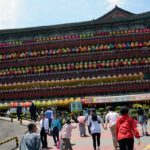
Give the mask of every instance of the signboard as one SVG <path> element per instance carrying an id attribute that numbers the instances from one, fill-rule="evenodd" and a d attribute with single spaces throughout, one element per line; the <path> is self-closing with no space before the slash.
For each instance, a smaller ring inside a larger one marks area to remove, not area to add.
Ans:
<path id="1" fill-rule="evenodd" d="M 95 103 L 95 97 L 85 97 L 85 103 Z"/>
<path id="2" fill-rule="evenodd" d="M 82 110 L 82 102 L 72 102 L 71 105 L 71 112 L 76 111 L 78 111 Z"/>
<path id="3" fill-rule="evenodd" d="M 146 100 L 150 100 L 150 93 L 146 94 L 129 95 L 115 96 L 100 97 L 85 97 L 85 102 L 86 104 L 91 103 L 106 103 L 115 102 L 119 102 L 134 101 L 139 101 Z"/>

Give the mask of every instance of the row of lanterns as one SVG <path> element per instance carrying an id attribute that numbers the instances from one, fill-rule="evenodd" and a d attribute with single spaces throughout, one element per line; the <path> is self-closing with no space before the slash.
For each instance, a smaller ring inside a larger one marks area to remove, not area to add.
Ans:
<path id="1" fill-rule="evenodd" d="M 150 41 L 146 42 L 146 41 L 144 42 L 136 42 L 126 43 L 110 44 L 99 44 L 101 45 L 97 44 L 96 46 L 92 45 L 94 46 L 82 46 L 71 48 L 66 48 L 52 49 L 48 50 L 34 51 L 33 52 L 31 51 L 16 53 L 0 54 L 0 60 L 12 59 L 19 58 L 33 57 L 42 56 L 57 55 L 55 54 L 77 53 L 83 52 L 98 51 L 105 50 L 118 49 L 127 48 L 148 47 L 150 46 Z"/>
<path id="2" fill-rule="evenodd" d="M 83 100 L 80 98 L 75 98 L 77 99 L 71 98 L 69 99 L 60 100 L 56 100 L 50 101 L 52 100 L 44 101 L 40 102 L 42 101 L 34 101 L 34 103 L 37 107 L 38 108 L 47 108 L 51 106 L 56 107 L 70 107 L 71 102 L 75 102 L 75 101 L 79 102 Z M 10 107 L 16 108 L 18 105 L 19 104 L 23 107 L 30 107 L 32 103 L 30 102 L 21 102 L 19 103 L 15 102 L 11 102 L 10 105 Z"/>
<path id="3" fill-rule="evenodd" d="M 25 107 L 30 107 L 32 103 L 30 102 L 21 102 L 19 103 L 15 102 L 11 102 L 10 105 L 11 107 L 15 108 L 19 105 L 17 104 L 20 104 L 20 106 Z"/>
<path id="4" fill-rule="evenodd" d="M 17 41 L 2 43 L 0 43 L 0 47 L 3 46 L 16 45 L 20 45 L 28 43 L 39 43 L 47 41 L 59 40 L 70 39 L 83 39 L 89 37 L 101 36 L 110 35 L 117 35 L 124 34 L 139 33 L 145 33 L 150 31 L 149 29 L 138 29 L 136 30 L 124 30 L 120 31 L 106 32 L 96 33 L 80 34 L 71 35 L 59 36 L 51 37 L 43 38 L 32 40 Z"/>
<path id="5" fill-rule="evenodd" d="M 80 79 L 79 78 L 75 79 L 60 80 L 44 81 L 35 81 L 29 82 L 8 84 L 4 84 L 0 85 L 0 90 L 6 90 L 19 89 L 23 89 L 43 87 L 58 87 L 80 85 L 89 85 L 103 83 L 109 83 L 120 82 L 127 81 L 142 80 L 144 76 L 145 75 L 141 72 L 137 74 L 136 73 L 132 74 L 122 74 L 124 75 L 118 74 L 120 75 L 106 76 L 100 77 L 84 78 L 84 77 Z"/>
<path id="6" fill-rule="evenodd" d="M 146 58 L 142 58 L 126 59 L 106 60 L 108 61 L 95 61 L 75 63 L 59 64 L 48 65 L 44 66 L 45 65 L 40 66 L 36 66 L 24 67 L 16 68 L 4 69 L 0 70 L 0 76 L 18 75 L 25 74 L 39 73 L 44 72 L 48 72 L 65 71 L 78 70 L 87 69 L 104 68 L 110 68 L 127 66 L 144 65 L 149 64 L 150 62 L 150 57 Z"/>

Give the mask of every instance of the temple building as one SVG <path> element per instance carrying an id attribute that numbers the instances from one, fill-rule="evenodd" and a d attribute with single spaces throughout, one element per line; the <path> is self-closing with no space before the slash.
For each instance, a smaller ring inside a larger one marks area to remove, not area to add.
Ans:
<path id="1" fill-rule="evenodd" d="M 0 101 L 15 101 L 51 99 L 62 99 L 74 97 L 80 97 L 86 100 L 87 104 L 94 101 L 90 98 L 95 97 L 94 102 L 101 103 L 124 101 L 146 101 L 150 100 L 150 12 L 135 14 L 122 9 L 116 6 L 115 8 L 103 16 L 91 21 L 73 23 L 56 25 L 35 27 L 14 29 L 0 30 Z"/>

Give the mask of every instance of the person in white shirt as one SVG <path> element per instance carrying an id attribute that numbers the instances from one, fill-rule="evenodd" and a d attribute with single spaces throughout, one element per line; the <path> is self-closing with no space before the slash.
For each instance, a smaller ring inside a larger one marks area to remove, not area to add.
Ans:
<path id="1" fill-rule="evenodd" d="M 100 139 L 101 131 L 100 127 L 99 122 L 101 123 L 104 129 L 105 129 L 104 126 L 104 124 L 102 118 L 99 116 L 97 114 L 95 110 L 92 111 L 92 117 L 91 115 L 88 119 L 88 125 L 90 128 L 91 136 L 92 134 L 93 144 L 94 150 L 96 150 L 96 142 L 97 140 L 98 150 L 100 150 Z"/>
<path id="2" fill-rule="evenodd" d="M 42 144 L 42 148 L 47 148 L 47 135 L 49 127 L 49 120 L 47 119 L 45 114 L 42 114 L 42 118 L 40 122 L 40 135 Z"/>
<path id="3" fill-rule="evenodd" d="M 116 121 L 119 116 L 119 114 L 115 112 L 114 113 L 114 109 L 111 105 L 109 108 L 109 113 L 106 115 L 105 120 L 105 127 L 107 130 L 107 125 L 108 123 L 111 131 L 111 132 L 113 140 L 113 143 L 115 150 L 117 150 L 118 146 L 119 147 L 117 142 L 116 133 Z"/>

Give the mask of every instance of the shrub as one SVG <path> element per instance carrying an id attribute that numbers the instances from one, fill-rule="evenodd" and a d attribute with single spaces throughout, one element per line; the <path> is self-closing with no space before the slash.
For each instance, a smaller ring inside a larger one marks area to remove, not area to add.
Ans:
<path id="1" fill-rule="evenodd" d="M 130 109 L 130 113 L 132 114 L 136 114 L 137 113 L 136 109 Z"/>
<path id="2" fill-rule="evenodd" d="M 133 109 L 137 109 L 138 107 L 142 107 L 142 105 L 140 104 L 133 104 L 132 107 Z"/>
<path id="3" fill-rule="evenodd" d="M 104 108 L 100 108 L 99 107 L 98 112 L 104 112 Z"/>
<path id="4" fill-rule="evenodd" d="M 143 109 L 147 112 L 149 111 L 149 106 L 143 105 Z"/>
<path id="5" fill-rule="evenodd" d="M 108 111 L 110 106 L 106 106 L 105 110 L 106 108 L 106 111 Z"/>
<path id="6" fill-rule="evenodd" d="M 116 109 L 116 110 L 120 110 L 121 106 L 117 106 Z"/>
<path id="7" fill-rule="evenodd" d="M 81 113 L 83 113 L 83 111 L 81 110 L 74 110 L 73 112 L 79 115 Z"/>
<path id="8" fill-rule="evenodd" d="M 8 111 L 8 110 L 10 107 L 10 105 L 6 103 L 4 104 L 0 104 L 0 112 L 4 112 Z"/>
<path id="9" fill-rule="evenodd" d="M 131 116 L 132 118 L 137 119 L 137 115 L 135 114 L 131 114 Z"/>
<path id="10" fill-rule="evenodd" d="M 116 113 L 120 113 L 120 111 L 119 110 L 115 110 Z"/>
<path id="11" fill-rule="evenodd" d="M 10 114 L 15 115 L 16 115 L 16 111 L 12 111 L 14 112 L 10 112 Z"/>
<path id="12" fill-rule="evenodd" d="M 31 119 L 31 117 L 29 116 L 27 116 L 24 118 Z"/>
<path id="13" fill-rule="evenodd" d="M 147 114 L 148 118 L 150 118 L 150 112 Z"/>

